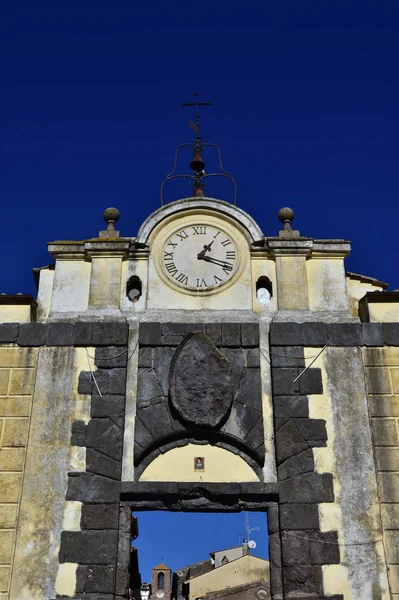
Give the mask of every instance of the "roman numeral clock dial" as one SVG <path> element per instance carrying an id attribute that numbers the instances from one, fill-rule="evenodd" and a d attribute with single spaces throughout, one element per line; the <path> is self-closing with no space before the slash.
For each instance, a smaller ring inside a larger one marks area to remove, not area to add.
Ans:
<path id="1" fill-rule="evenodd" d="M 185 290 L 201 292 L 214 290 L 229 282 L 234 276 L 237 270 L 239 262 L 238 247 L 232 235 L 215 226 L 206 224 L 192 224 L 175 231 L 164 243 L 162 251 L 161 263 L 163 272 L 174 285 Z"/>

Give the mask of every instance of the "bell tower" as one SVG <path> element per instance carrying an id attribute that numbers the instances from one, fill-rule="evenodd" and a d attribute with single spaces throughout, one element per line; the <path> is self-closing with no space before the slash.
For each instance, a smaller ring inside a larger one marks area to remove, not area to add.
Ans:
<path id="1" fill-rule="evenodd" d="M 165 563 L 161 563 L 152 569 L 152 584 L 150 600 L 171 600 L 171 569 L 164 564 Z"/>

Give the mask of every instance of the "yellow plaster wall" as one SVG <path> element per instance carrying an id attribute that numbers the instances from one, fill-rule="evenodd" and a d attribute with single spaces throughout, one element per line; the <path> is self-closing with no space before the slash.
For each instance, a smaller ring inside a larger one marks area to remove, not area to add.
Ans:
<path id="1" fill-rule="evenodd" d="M 201 597 L 210 592 L 214 592 L 246 583 L 250 583 L 257 580 L 262 579 L 269 583 L 269 562 L 254 556 L 247 555 L 221 566 L 205 574 L 190 580 L 189 585 L 189 600 L 194 600 Z"/>
<path id="2" fill-rule="evenodd" d="M 399 303 L 378 303 L 370 302 L 368 305 L 369 312 L 370 322 L 399 322 Z"/>
<path id="3" fill-rule="evenodd" d="M 38 349 L 34 348 L 21 348 L 12 346 L 4 347 L 0 348 L 0 600 L 8 600 L 14 556 L 16 529 L 19 511 L 25 461 L 25 455 L 29 430 L 33 389 L 35 380 Z"/>
<path id="4" fill-rule="evenodd" d="M 278 291 L 278 304 L 279 310 L 309 310 L 309 299 L 306 262 L 306 256 L 298 253 L 297 255 L 276 255 L 276 262 L 277 281 Z"/>
<path id="5" fill-rule="evenodd" d="M 357 318 L 359 316 L 358 312 L 359 306 L 359 300 L 364 297 L 367 292 L 382 291 L 382 287 L 373 285 L 370 283 L 365 283 L 347 276 L 346 281 L 349 304 L 349 309 L 352 316 Z"/>
<path id="6" fill-rule="evenodd" d="M 373 440 L 375 461 L 377 472 L 379 496 L 386 558 L 389 565 L 388 576 L 393 600 L 399 600 L 399 347 L 386 347 L 382 348 L 370 348 L 364 349 L 364 358 Z"/>
<path id="7" fill-rule="evenodd" d="M 28 305 L 0 305 L 0 323 L 27 323 L 31 321 L 31 307 Z"/>
<path id="8" fill-rule="evenodd" d="M 39 287 L 37 297 L 37 318 L 36 316 L 38 322 L 45 322 L 47 318 L 50 311 L 52 293 L 55 273 L 54 269 L 50 269 L 41 269 L 40 272 Z"/>
<path id="9" fill-rule="evenodd" d="M 313 311 L 325 311 L 348 310 L 348 302 L 345 277 L 344 263 L 343 258 L 314 257 L 306 262 L 308 279 L 310 308 Z"/>
<path id="10" fill-rule="evenodd" d="M 119 308 L 121 280 L 122 261 L 122 257 L 96 257 L 92 256 L 92 263 L 89 298 L 89 307 L 102 308 Z"/>
<path id="11" fill-rule="evenodd" d="M 199 481 L 206 482 L 256 482 L 260 480 L 249 465 L 240 457 L 225 449 L 209 445 L 201 445 L 190 444 L 186 446 L 172 449 L 154 459 L 140 477 L 140 481 L 176 481 L 195 482 Z M 205 457 L 205 468 L 203 472 L 194 470 L 194 457 Z"/>
<path id="12" fill-rule="evenodd" d="M 366 530 L 370 532 L 370 539 L 377 540 L 381 538 L 378 500 L 373 496 L 373 501 L 365 515 L 358 511 L 356 518 L 361 526 L 358 532 L 354 518 L 353 523 L 348 523 L 348 518 L 345 514 L 345 494 L 349 493 L 347 484 L 341 482 L 339 453 L 341 444 L 337 430 L 337 420 L 334 416 L 335 407 L 329 377 L 328 364 L 331 360 L 333 354 L 338 355 L 343 353 L 343 365 L 347 359 L 345 353 L 352 350 L 344 348 L 327 348 L 312 365 L 321 369 L 323 385 L 323 394 L 309 395 L 309 417 L 313 419 L 323 419 L 326 423 L 326 428 L 328 439 L 326 447 L 314 447 L 313 451 L 316 473 L 329 473 L 333 474 L 334 502 L 322 503 L 318 505 L 321 532 L 337 531 L 340 548 L 340 564 L 322 565 L 324 591 L 326 595 L 342 594 L 346 600 L 370 600 L 375 597 L 379 600 L 390 600 L 386 575 L 383 543 L 356 545 L 359 540 L 364 539 Z M 372 549 L 377 557 L 380 568 L 378 596 L 373 596 L 372 587 L 367 584 L 360 590 L 358 584 L 353 579 L 353 565 L 364 560 L 361 554 L 357 557 L 351 553 L 357 550 L 370 554 Z M 311 347 L 304 349 L 306 367 L 320 351 Z M 346 402 L 361 404 L 361 392 L 355 382 L 354 388 L 358 388 L 358 397 L 354 394 L 344 398 Z M 348 423 L 338 423 L 339 428 L 348 428 Z M 354 532 L 350 531 L 349 525 L 355 525 Z M 352 535 L 356 537 L 352 546 Z M 349 437 L 351 432 L 347 430 Z"/>

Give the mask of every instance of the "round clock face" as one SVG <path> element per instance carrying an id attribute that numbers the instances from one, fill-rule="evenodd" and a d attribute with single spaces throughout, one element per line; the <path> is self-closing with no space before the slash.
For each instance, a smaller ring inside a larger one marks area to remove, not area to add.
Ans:
<path id="1" fill-rule="evenodd" d="M 175 285 L 187 290 L 205 291 L 217 288 L 231 279 L 237 270 L 239 262 L 238 248 L 231 234 L 227 234 L 223 229 L 213 225 L 197 223 L 188 225 L 176 231 L 168 237 L 163 247 L 162 254 L 162 268 L 166 276 Z"/>
<path id="2" fill-rule="evenodd" d="M 157 590 L 156 594 L 157 598 L 158 598 L 162 599 L 165 595 L 165 594 L 164 590 Z"/>

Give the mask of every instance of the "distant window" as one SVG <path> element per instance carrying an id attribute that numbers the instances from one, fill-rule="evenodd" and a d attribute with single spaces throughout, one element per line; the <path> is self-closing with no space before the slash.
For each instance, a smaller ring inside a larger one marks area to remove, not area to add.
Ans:
<path id="1" fill-rule="evenodd" d="M 272 285 L 271 281 L 268 277 L 262 276 L 257 280 L 256 287 L 256 296 L 259 301 L 263 304 L 268 304 L 273 294 Z"/>
<path id="2" fill-rule="evenodd" d="M 158 575 L 158 589 L 163 589 L 165 586 L 165 576 L 163 572 L 160 572 Z"/>
<path id="3" fill-rule="evenodd" d="M 227 564 L 229 561 L 227 557 L 225 556 L 224 556 L 221 562 L 223 565 Z"/>
<path id="4" fill-rule="evenodd" d="M 136 276 L 132 276 L 127 283 L 126 294 L 130 301 L 137 302 L 140 298 L 142 294 L 142 286 L 140 278 Z"/>

